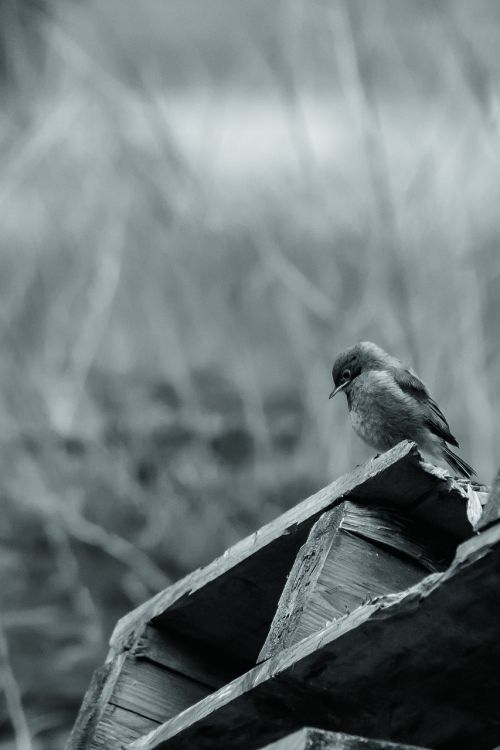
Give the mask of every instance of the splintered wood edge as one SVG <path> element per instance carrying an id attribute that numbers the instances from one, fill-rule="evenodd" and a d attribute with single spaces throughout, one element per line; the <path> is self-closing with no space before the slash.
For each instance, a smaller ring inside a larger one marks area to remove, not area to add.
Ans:
<path id="1" fill-rule="evenodd" d="M 277 651 L 288 647 L 297 627 L 308 598 L 313 591 L 313 587 L 321 573 L 325 560 L 329 553 L 333 543 L 335 533 L 339 528 L 345 512 L 345 503 L 322 514 L 313 526 L 306 541 L 302 546 L 298 553 L 281 595 L 275 615 L 265 642 L 258 656 L 257 663 L 261 662 L 273 655 Z"/>
<path id="2" fill-rule="evenodd" d="M 89 688 L 87 691 L 76 721 L 67 743 L 66 750 L 88 750 L 97 726 L 110 699 L 126 658 L 126 652 L 118 655 L 111 655 L 103 666 L 95 671 Z"/>
<path id="3" fill-rule="evenodd" d="M 403 441 L 389 451 L 372 459 L 344 475 L 230 548 L 221 556 L 204 568 L 200 568 L 159 593 L 122 618 L 117 624 L 110 640 L 111 649 L 118 653 L 123 649 L 129 649 L 141 635 L 147 624 L 173 606 L 180 606 L 182 601 L 226 573 L 282 536 L 293 534 L 307 521 L 314 522 L 315 517 L 346 497 L 351 496 L 355 499 L 357 493 L 361 493 L 367 484 L 399 464 L 407 464 L 421 473 L 422 479 L 432 483 L 435 492 L 452 498 L 457 504 L 457 514 L 462 512 L 464 516 L 467 505 L 467 494 L 461 485 L 446 472 L 423 461 L 414 442 Z"/>
<path id="4" fill-rule="evenodd" d="M 483 508 L 488 501 L 489 493 L 489 488 L 475 481 L 459 477 L 453 477 L 447 470 L 437 466 L 421 458 L 420 462 L 423 469 L 430 475 L 445 482 L 448 490 L 461 496 L 465 502 L 467 517 L 472 527 L 477 528 L 481 526 L 481 521 L 483 513 Z"/>
<path id="5" fill-rule="evenodd" d="M 458 547 L 454 561 L 446 571 L 429 575 L 421 581 L 403 592 L 379 597 L 362 606 L 323 629 L 282 651 L 170 720 L 128 746 L 129 750 L 155 750 L 167 741 L 176 737 L 210 715 L 213 719 L 217 711 L 265 682 L 273 680 L 297 665 L 344 636 L 370 621 L 397 619 L 404 615 L 411 615 L 422 606 L 422 602 L 434 592 L 463 571 L 478 562 L 500 544 L 500 523 L 465 542 Z"/>

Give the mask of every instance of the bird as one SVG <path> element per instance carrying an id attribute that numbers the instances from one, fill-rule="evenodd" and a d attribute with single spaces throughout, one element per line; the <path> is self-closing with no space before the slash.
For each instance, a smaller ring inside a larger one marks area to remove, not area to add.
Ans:
<path id="1" fill-rule="evenodd" d="M 335 360 L 332 370 L 334 389 L 330 394 L 331 399 L 342 390 L 346 396 L 352 426 L 355 432 L 368 444 L 381 452 L 391 448 L 403 440 L 412 440 L 425 453 L 438 460 L 443 460 L 456 472 L 468 479 L 476 474 L 475 470 L 453 451 L 449 446 L 459 447 L 459 443 L 451 432 L 449 425 L 443 413 L 423 382 L 413 370 L 372 342 L 362 341 L 339 354 Z"/>

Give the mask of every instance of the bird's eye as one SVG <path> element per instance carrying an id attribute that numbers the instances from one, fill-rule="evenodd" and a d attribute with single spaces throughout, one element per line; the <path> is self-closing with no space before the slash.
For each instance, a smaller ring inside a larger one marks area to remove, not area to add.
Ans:
<path id="1" fill-rule="evenodd" d="M 346 381 L 350 380 L 351 376 L 351 370 L 348 368 L 347 368 L 342 372 L 341 379 L 342 377 L 342 381 Z"/>

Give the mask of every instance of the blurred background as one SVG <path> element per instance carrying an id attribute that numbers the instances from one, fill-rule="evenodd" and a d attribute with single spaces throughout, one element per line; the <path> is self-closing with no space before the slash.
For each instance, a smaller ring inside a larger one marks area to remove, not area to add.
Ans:
<path id="1" fill-rule="evenodd" d="M 361 339 L 371 339 L 415 366 L 446 414 L 468 460 L 489 483 L 498 464 L 500 385 L 499 323 L 500 317 L 500 3 L 491 1 L 327 0 L 140 0 L 0 0 L 0 503 L 0 747 L 4 750 L 58 750 L 63 747 L 93 670 L 104 659 L 111 630 L 119 616 L 372 454 L 351 432 L 344 398 L 328 402 L 334 354 Z"/>

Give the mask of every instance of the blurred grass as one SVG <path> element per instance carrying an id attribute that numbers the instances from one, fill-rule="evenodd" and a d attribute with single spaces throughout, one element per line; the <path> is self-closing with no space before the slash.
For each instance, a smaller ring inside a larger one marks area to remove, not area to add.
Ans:
<path id="1" fill-rule="evenodd" d="M 344 402 L 327 403 L 334 353 L 357 340 L 370 338 L 415 365 L 444 410 L 467 458 L 489 482 L 498 463 L 500 266 L 498 192 L 500 165 L 498 108 L 500 9 L 494 2 L 415 3 L 378 0 L 374 2 L 213 2 L 199 19 L 199 2 L 110 2 L 52 3 L 31 27 L 15 12 L 20 3 L 4 3 L 2 108 L 0 120 L 0 341 L 1 490 L 0 567 L 0 659 L 5 673 L 0 712 L 1 747 L 31 748 L 61 748 L 94 666 L 102 660 L 115 619 L 173 579 L 195 567 L 371 454 L 351 433 Z"/>

